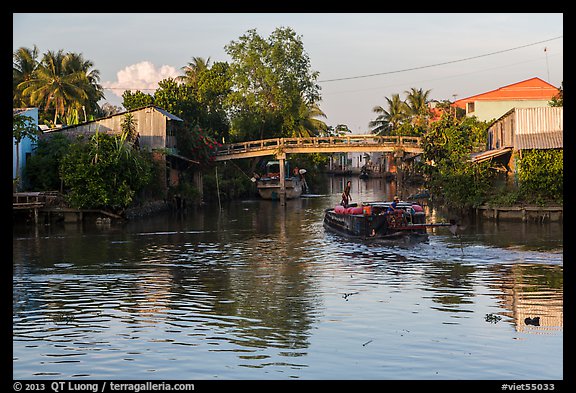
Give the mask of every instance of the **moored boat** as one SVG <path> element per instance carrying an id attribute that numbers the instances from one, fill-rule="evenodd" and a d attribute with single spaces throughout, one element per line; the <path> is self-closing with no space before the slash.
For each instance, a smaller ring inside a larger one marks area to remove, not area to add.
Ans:
<path id="1" fill-rule="evenodd" d="M 278 200 L 280 197 L 280 180 L 279 161 L 269 161 L 266 165 L 266 173 L 256 180 L 259 194 L 263 199 L 267 199 Z M 300 197 L 302 195 L 304 186 L 302 172 L 306 172 L 303 170 L 296 171 L 298 172 L 292 175 L 286 162 L 285 177 L 284 181 L 285 183 L 286 199 L 292 199 Z"/>
<path id="2" fill-rule="evenodd" d="M 379 202 L 365 202 L 360 206 L 353 206 L 346 208 L 342 206 L 326 209 L 323 223 L 325 228 L 332 231 L 352 238 L 373 239 L 391 239 L 410 238 L 410 240 L 423 241 L 428 239 L 427 227 L 449 226 L 449 223 L 426 223 L 426 216 L 424 210 L 420 204 L 408 202 L 398 202 L 394 211 L 390 211 L 391 202 L 381 201 Z"/>

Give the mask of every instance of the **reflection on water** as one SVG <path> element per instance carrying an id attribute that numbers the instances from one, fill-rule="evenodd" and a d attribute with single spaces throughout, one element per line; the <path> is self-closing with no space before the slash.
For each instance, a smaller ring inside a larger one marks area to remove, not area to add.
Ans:
<path id="1" fill-rule="evenodd" d="M 322 225 L 323 210 L 337 203 L 345 181 L 335 177 L 312 197 L 289 201 L 284 208 L 274 201 L 255 200 L 234 202 L 222 208 L 207 207 L 182 214 L 171 212 L 105 229 L 86 224 L 80 227 L 14 228 L 13 253 L 13 378 L 213 379 L 562 379 L 563 295 L 562 225 L 474 223 L 454 237 L 446 228 L 435 228 L 427 243 L 405 245 L 351 241 L 325 231 Z M 397 192 L 389 183 L 376 180 L 353 182 L 353 201 L 384 199 Z M 525 319 L 537 317 L 538 325 L 526 324 Z"/>
<path id="2" fill-rule="evenodd" d="M 509 266 L 495 266 L 495 273 L 504 277 L 503 281 L 497 284 L 502 294 L 499 298 L 503 308 L 507 310 L 504 314 L 509 316 L 513 319 L 517 331 L 532 333 L 548 333 L 563 330 L 563 279 L 562 270 L 549 265 L 536 265 L 516 264 Z M 538 318 L 537 326 L 526 319 Z"/>

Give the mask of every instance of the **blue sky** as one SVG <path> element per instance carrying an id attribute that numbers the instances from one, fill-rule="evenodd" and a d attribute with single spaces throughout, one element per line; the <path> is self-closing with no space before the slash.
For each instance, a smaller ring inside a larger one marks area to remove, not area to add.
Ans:
<path id="1" fill-rule="evenodd" d="M 123 87 L 152 93 L 159 80 L 182 74 L 181 69 L 196 57 L 219 61 L 231 61 L 223 48 L 253 28 L 264 38 L 278 27 L 290 27 L 300 36 L 311 61 L 311 69 L 319 72 L 322 100 L 319 105 L 328 117 L 324 120 L 328 125 L 347 124 L 354 133 L 369 132 L 368 123 L 377 117 L 372 108 L 378 105 L 386 108 L 386 98 L 396 93 L 405 98 L 404 92 L 413 88 L 430 90 L 430 99 L 453 100 L 478 94 L 537 76 L 557 87 L 563 82 L 563 13 L 557 13 L 238 13 L 14 13 L 13 18 L 13 49 L 37 46 L 41 54 L 49 50 L 81 53 L 99 70 L 107 101 L 120 106 Z"/>

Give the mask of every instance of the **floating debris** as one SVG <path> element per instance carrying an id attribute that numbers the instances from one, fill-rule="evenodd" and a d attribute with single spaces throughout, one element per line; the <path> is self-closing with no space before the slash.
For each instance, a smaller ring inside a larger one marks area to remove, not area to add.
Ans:
<path id="1" fill-rule="evenodd" d="M 502 318 L 501 316 L 495 314 L 489 313 L 491 314 L 486 314 L 485 319 L 486 322 L 490 322 L 495 324 L 499 322 Z"/>
<path id="2" fill-rule="evenodd" d="M 360 292 L 353 292 L 351 293 L 344 293 L 343 298 L 347 301 L 348 301 L 348 297 L 355 294 L 357 294 Z"/>

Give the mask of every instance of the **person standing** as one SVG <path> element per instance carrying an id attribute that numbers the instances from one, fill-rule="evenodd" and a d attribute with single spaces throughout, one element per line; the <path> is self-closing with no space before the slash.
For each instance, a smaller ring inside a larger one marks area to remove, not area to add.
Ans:
<path id="1" fill-rule="evenodd" d="M 351 190 L 351 181 L 349 180 L 346 185 L 342 194 L 342 198 L 341 205 L 346 208 L 348 207 L 350 202 L 352 199 L 350 194 Z"/>

